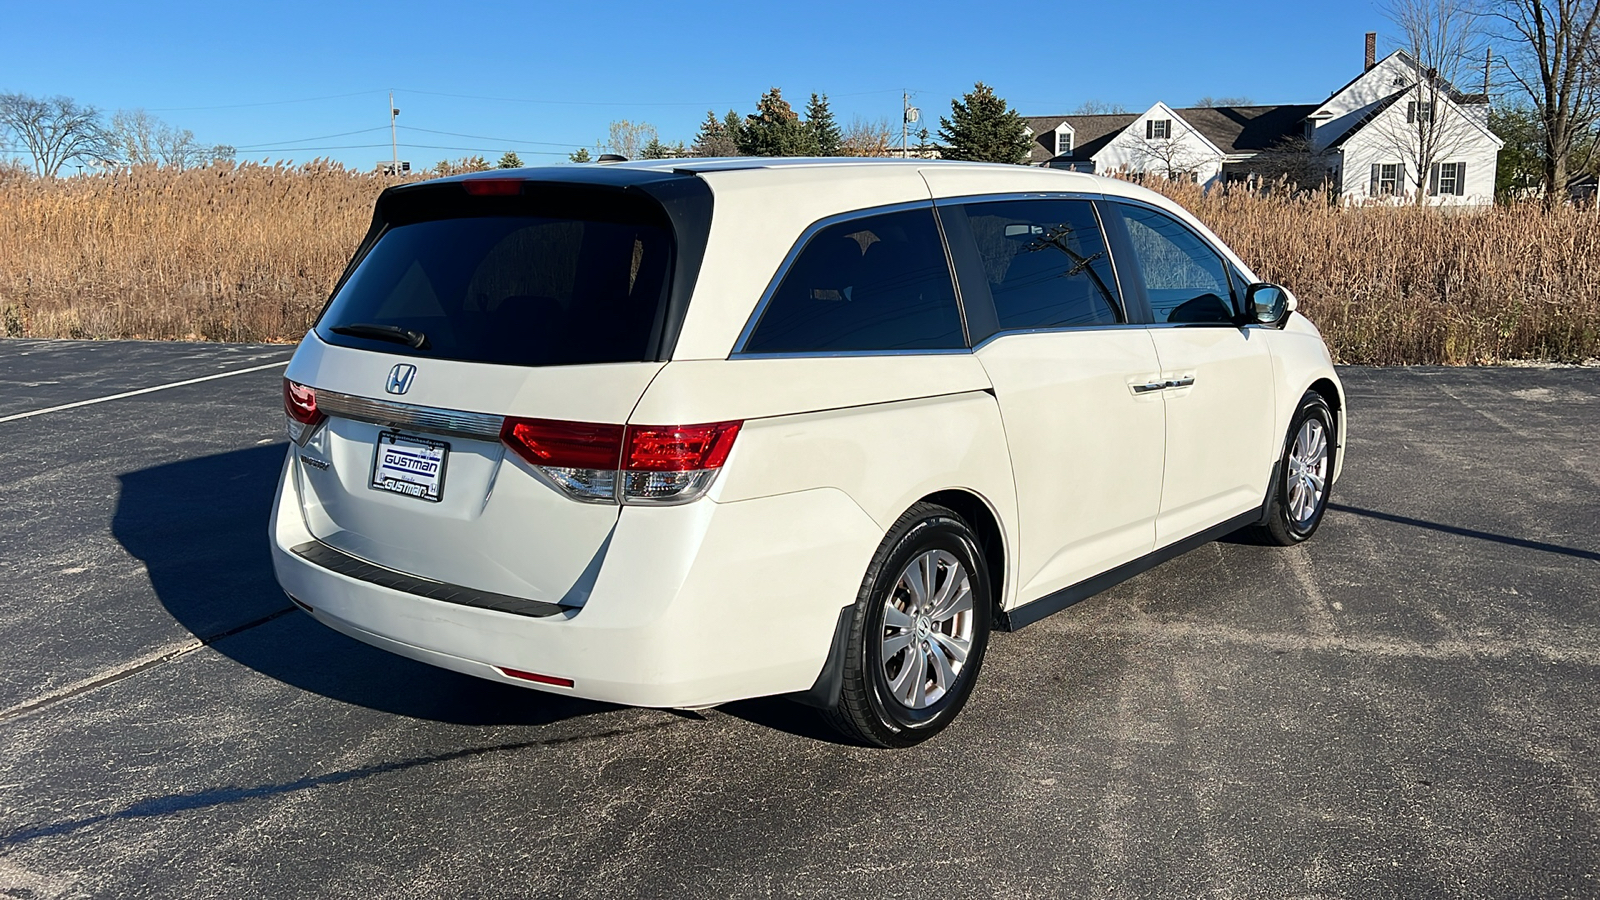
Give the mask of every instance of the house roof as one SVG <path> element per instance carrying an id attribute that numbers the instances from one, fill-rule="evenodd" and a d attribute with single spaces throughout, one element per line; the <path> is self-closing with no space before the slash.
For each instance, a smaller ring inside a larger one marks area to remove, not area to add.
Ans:
<path id="1" fill-rule="evenodd" d="M 1030 162 L 1041 163 L 1051 160 L 1086 162 L 1124 129 L 1139 118 L 1139 114 L 1125 113 L 1121 114 L 1080 115 L 1065 115 L 1038 117 L 1025 117 L 1025 121 L 1034 133 L 1034 140 L 1030 150 Z M 1042 141 L 1044 134 L 1053 132 L 1062 122 L 1070 122 L 1075 134 L 1073 152 L 1064 156 L 1059 156 L 1046 149 Z"/>
<path id="2" fill-rule="evenodd" d="M 1271 105 L 1176 108 L 1172 111 L 1226 154 L 1253 153 L 1267 148 L 1289 135 L 1298 134 L 1305 118 L 1316 109 L 1315 104 Z M 1035 135 L 1029 161 L 1085 162 L 1142 115 L 1128 114 L 1076 115 L 1025 118 Z M 1043 142 L 1042 135 L 1053 130 L 1063 122 L 1070 123 L 1076 135 L 1072 153 L 1064 156 L 1053 155 Z"/>
<path id="3" fill-rule="evenodd" d="M 1401 99 L 1409 92 L 1411 88 L 1404 88 L 1373 104 L 1365 113 L 1329 144 L 1327 149 L 1337 149 L 1341 147 L 1354 135 Z"/>

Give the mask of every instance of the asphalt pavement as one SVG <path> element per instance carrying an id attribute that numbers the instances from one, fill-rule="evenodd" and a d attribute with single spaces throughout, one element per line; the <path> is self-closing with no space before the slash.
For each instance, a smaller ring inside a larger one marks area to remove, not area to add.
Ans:
<path id="1" fill-rule="evenodd" d="M 972 703 L 945 734 L 897 753 L 840 745 L 807 709 L 773 698 L 693 713 L 621 708 L 554 697 L 433 669 L 345 639 L 292 608 L 271 578 L 264 523 L 285 448 L 276 366 L 85 405 L 70 404 L 287 360 L 286 347 L 0 340 L 0 897 L 1460 897 L 1600 897 L 1600 553 L 1600 369 L 1342 369 L 1351 410 L 1348 462 L 1323 528 L 1309 544 L 1288 550 L 1226 540 L 1206 546 L 1020 632 L 996 636 Z"/>

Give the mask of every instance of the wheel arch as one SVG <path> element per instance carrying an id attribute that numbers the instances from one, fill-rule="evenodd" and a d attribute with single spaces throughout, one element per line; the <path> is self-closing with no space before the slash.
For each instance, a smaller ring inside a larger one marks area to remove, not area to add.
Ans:
<path id="1" fill-rule="evenodd" d="M 1336 483 L 1342 471 L 1346 430 L 1345 404 L 1342 389 L 1331 377 L 1321 377 L 1312 382 L 1307 390 L 1319 394 L 1328 404 L 1335 420 L 1335 439 L 1333 447 L 1334 457 L 1333 464 L 1333 481 Z"/>
<path id="2" fill-rule="evenodd" d="M 992 613 L 998 624 L 1004 605 L 1008 557 L 1006 538 L 998 516 L 987 500 L 971 490 L 956 488 L 937 491 L 921 498 L 916 502 L 928 502 L 946 507 L 960 515 L 978 536 L 979 548 L 990 581 Z"/>

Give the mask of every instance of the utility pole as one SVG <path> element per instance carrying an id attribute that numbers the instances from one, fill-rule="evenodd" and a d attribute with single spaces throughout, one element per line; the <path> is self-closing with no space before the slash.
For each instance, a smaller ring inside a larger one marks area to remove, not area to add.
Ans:
<path id="1" fill-rule="evenodd" d="M 909 125 L 920 120 L 920 110 L 909 105 L 909 92 L 903 89 L 902 130 L 902 158 L 909 158 Z"/>
<path id="2" fill-rule="evenodd" d="M 389 93 L 389 107 L 391 123 L 392 162 L 391 175 L 399 176 L 397 141 L 395 121 L 400 111 L 394 105 L 394 97 L 392 89 Z"/>

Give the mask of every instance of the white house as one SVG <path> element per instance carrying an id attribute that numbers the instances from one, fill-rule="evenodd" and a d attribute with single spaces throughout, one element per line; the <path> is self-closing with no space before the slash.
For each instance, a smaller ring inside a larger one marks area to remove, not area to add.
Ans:
<path id="1" fill-rule="evenodd" d="M 1420 191 L 1428 203 L 1438 205 L 1486 205 L 1492 203 L 1497 155 L 1504 142 L 1488 130 L 1488 96 L 1464 94 L 1443 79 L 1425 71 L 1403 50 L 1380 61 L 1374 60 L 1370 35 L 1365 72 L 1320 104 L 1182 108 L 1157 103 L 1140 114 L 1028 117 L 1033 142 L 1032 164 L 1103 173 L 1119 171 L 1169 178 L 1190 178 L 1204 184 L 1275 176 L 1289 167 L 1327 179 L 1344 202 L 1413 202 Z"/>

